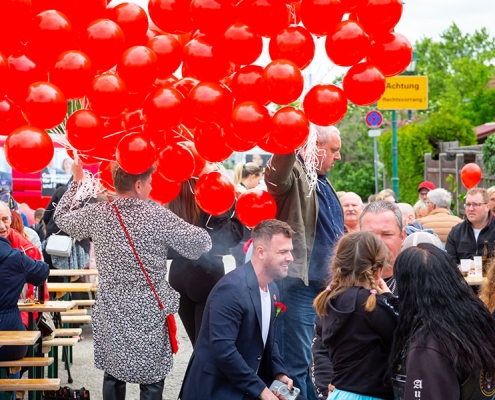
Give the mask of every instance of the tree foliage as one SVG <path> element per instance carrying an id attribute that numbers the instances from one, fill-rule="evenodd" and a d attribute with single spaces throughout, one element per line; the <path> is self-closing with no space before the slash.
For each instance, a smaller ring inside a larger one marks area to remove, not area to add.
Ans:
<path id="1" fill-rule="evenodd" d="M 485 141 L 482 149 L 483 163 L 487 171 L 490 175 L 495 174 L 495 135 L 489 135 Z"/>

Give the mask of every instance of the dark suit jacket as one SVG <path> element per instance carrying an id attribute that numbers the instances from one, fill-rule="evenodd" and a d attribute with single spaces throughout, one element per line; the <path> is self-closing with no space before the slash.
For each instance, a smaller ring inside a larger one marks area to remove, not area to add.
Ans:
<path id="1" fill-rule="evenodd" d="M 224 276 L 214 287 L 208 298 L 198 339 L 186 372 L 179 398 L 183 400 L 220 399 L 239 400 L 257 398 L 266 386 L 270 385 L 276 374 L 287 372 L 280 355 L 275 337 L 275 312 L 274 301 L 280 300 L 276 283 L 270 283 L 269 288 L 272 305 L 269 334 L 264 349 L 261 330 L 261 302 L 259 285 L 251 261 Z"/>

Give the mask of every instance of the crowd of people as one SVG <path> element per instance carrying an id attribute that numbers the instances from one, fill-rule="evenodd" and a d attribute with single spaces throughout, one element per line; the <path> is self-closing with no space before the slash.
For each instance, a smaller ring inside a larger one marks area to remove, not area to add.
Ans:
<path id="1" fill-rule="evenodd" d="M 326 176 L 340 158 L 341 140 L 338 128 L 314 126 L 317 149 L 304 148 L 294 154 L 272 155 L 265 168 L 255 161 L 237 164 L 234 177 L 237 197 L 262 181 L 277 203 L 277 218 L 263 221 L 250 231 L 235 216 L 235 205 L 223 215 L 209 216 L 198 207 L 193 195 L 196 178 L 183 183 L 178 197 L 164 207 L 148 200 L 154 167 L 138 175 L 128 174 L 117 165 L 112 166 L 115 194 L 81 199 L 80 186 L 93 178 L 77 161 L 72 164 L 72 181 L 56 190 L 46 209 L 35 210 L 31 228 L 26 227 L 13 199 L 0 204 L 0 329 L 26 330 L 26 321 L 17 310 L 17 298 L 32 296 L 35 287 L 46 284 L 49 268 L 81 269 L 87 267 L 94 257 L 98 271 L 98 289 L 92 316 L 96 368 L 104 371 L 103 400 L 125 400 L 126 383 L 139 383 L 142 400 L 162 400 L 165 380 L 173 365 L 174 339 L 167 322 L 177 312 L 194 347 L 179 396 L 181 400 L 212 399 L 293 399 L 306 400 L 453 399 L 470 400 L 495 398 L 495 268 L 489 268 L 479 296 L 466 282 L 459 267 L 460 261 L 480 256 L 486 247 L 495 254 L 495 188 L 468 190 L 464 204 L 466 215 L 464 220 L 451 213 L 451 193 L 427 181 L 418 184 L 418 200 L 415 204 L 399 203 L 393 190 L 386 189 L 367 199 L 367 205 L 354 191 L 336 192 Z M 57 257 L 46 253 L 46 240 L 53 234 L 69 236 L 75 240 L 70 257 Z M 18 359 L 26 354 L 26 347 L 0 347 L 0 360 Z M 226 275 L 222 257 L 230 253 L 236 257 L 236 269 Z M 199 176 L 217 168 L 208 162 Z M 172 260 L 167 280 L 167 259 Z"/>

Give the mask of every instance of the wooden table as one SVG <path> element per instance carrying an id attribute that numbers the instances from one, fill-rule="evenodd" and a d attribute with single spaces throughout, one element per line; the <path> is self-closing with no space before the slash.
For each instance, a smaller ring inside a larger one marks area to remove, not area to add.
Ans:
<path id="1" fill-rule="evenodd" d="M 0 331 L 0 346 L 17 345 L 24 345 L 33 346 L 42 334 L 38 331 Z"/>
<path id="2" fill-rule="evenodd" d="M 91 292 L 93 289 L 93 283 L 82 283 L 78 282 L 74 283 L 47 282 L 48 290 L 50 292 Z"/>
<path id="3" fill-rule="evenodd" d="M 22 303 L 18 303 L 18 307 L 20 311 L 33 312 L 63 312 L 74 308 L 76 304 L 75 301 L 45 301 L 45 303 L 41 304 L 27 305 Z"/>
<path id="4" fill-rule="evenodd" d="M 98 271 L 95 269 L 89 269 L 71 270 L 51 269 L 49 275 L 52 276 L 94 276 L 98 275 Z"/>

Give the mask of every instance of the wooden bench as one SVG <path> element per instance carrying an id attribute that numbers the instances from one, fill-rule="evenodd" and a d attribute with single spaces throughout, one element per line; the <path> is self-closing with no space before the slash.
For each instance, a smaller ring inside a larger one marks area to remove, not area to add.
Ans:
<path id="1" fill-rule="evenodd" d="M 0 391 L 35 391 L 54 390 L 58 390 L 60 386 L 60 379 L 0 379 Z"/>
<path id="2" fill-rule="evenodd" d="M 87 315 L 87 310 L 85 309 L 74 309 L 59 313 L 62 317 L 65 316 L 82 316 Z"/>
<path id="3" fill-rule="evenodd" d="M 25 357 L 19 360 L 5 361 L 0 361 L 0 367 L 9 368 L 10 374 L 14 374 L 20 371 L 21 367 L 43 367 L 51 365 L 55 360 L 51 357 Z"/>
<path id="4" fill-rule="evenodd" d="M 91 321 L 91 316 L 87 315 L 78 316 L 74 316 L 70 315 L 71 316 L 61 316 L 61 320 L 63 324 L 80 323 L 90 323 Z"/>
<path id="5" fill-rule="evenodd" d="M 76 307 L 80 307 L 87 306 L 91 307 L 94 306 L 95 302 L 95 300 L 72 300 L 76 303 Z"/>
<path id="6" fill-rule="evenodd" d="M 82 333 L 82 329 L 80 328 L 59 328 L 55 330 L 55 337 L 64 337 L 80 336 Z"/>

